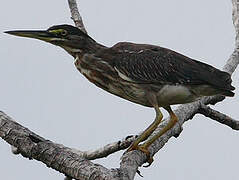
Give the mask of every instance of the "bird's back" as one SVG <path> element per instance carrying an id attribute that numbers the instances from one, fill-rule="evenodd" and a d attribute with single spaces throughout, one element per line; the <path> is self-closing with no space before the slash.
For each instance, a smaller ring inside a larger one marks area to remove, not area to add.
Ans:
<path id="1" fill-rule="evenodd" d="M 235 95 L 231 91 L 235 89 L 231 84 L 232 80 L 230 74 L 222 71 L 209 65 L 192 59 L 174 51 L 162 47 L 144 44 L 137 44 L 125 42 L 117 44 L 111 48 L 107 49 L 97 55 L 104 59 L 105 59 L 121 73 L 130 79 L 135 83 L 142 83 L 165 84 L 170 84 L 174 85 L 179 84 L 186 85 L 207 85 L 211 86 L 216 89 L 220 90 L 223 95 L 230 96 Z"/>

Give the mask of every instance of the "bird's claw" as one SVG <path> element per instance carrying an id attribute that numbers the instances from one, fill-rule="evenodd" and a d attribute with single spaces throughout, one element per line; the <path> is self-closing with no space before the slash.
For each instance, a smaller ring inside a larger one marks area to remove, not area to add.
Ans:
<path id="1" fill-rule="evenodd" d="M 127 150 L 126 152 L 129 152 L 134 150 L 138 150 L 142 152 L 146 155 L 147 159 L 146 162 L 149 164 L 142 166 L 145 167 L 149 167 L 152 163 L 154 161 L 152 156 L 150 154 L 149 150 L 145 147 L 142 145 L 139 145 L 135 146 L 130 146 Z"/>

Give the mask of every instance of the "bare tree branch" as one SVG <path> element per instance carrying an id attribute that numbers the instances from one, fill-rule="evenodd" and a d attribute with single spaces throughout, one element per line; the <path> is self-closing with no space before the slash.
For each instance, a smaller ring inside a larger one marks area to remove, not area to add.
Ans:
<path id="1" fill-rule="evenodd" d="M 83 31 L 83 32 L 87 33 L 86 29 L 83 23 L 83 21 L 78 10 L 78 9 L 77 5 L 76 0 L 68 0 L 68 2 L 71 14 L 71 18 L 72 18 L 76 26 L 77 27 Z"/>
<path id="2" fill-rule="evenodd" d="M 13 120 L 8 116 L 4 113 L 0 111 L 0 136 L 7 142 L 17 148 L 21 155 L 25 157 L 30 159 L 34 159 L 42 162 L 48 166 L 62 173 L 67 174 L 67 176 L 72 177 L 76 179 L 89 179 L 94 177 L 98 177 L 100 179 L 106 179 L 110 180 L 113 179 L 117 179 L 118 171 L 114 169 L 110 170 L 100 165 L 93 163 L 76 153 L 71 149 L 62 145 L 54 143 L 39 136 L 28 129 L 22 126 Z"/>
<path id="3" fill-rule="evenodd" d="M 111 143 L 108 144 L 103 147 L 102 147 L 98 149 L 89 151 L 81 152 L 79 153 L 82 153 L 82 156 L 89 160 L 92 160 L 101 158 L 106 157 L 111 154 L 118 151 L 123 150 L 130 146 L 131 143 L 135 140 L 137 136 L 130 136 L 132 137 L 127 137 L 120 141 L 115 142 Z"/>
<path id="4" fill-rule="evenodd" d="M 134 141 L 137 136 L 130 136 L 132 137 L 127 137 L 122 139 L 122 140 L 116 142 L 110 143 L 100 148 L 95 150 L 87 151 L 81 152 L 83 151 L 76 150 L 77 153 L 89 160 L 92 160 L 100 158 L 106 157 L 111 154 L 118 151 L 125 149 Z M 208 104 L 215 104 L 220 101 L 224 100 L 226 98 L 223 96 L 218 96 L 212 99 L 208 99 L 206 100 L 210 103 Z M 171 135 L 175 136 L 178 136 L 179 132 L 180 133 L 182 129 L 179 125 L 179 128 L 174 131 L 176 132 Z M 178 109 L 175 114 L 180 114 L 181 110 L 182 109 Z M 191 119 L 197 112 L 195 111 L 189 119 Z M 164 127 L 162 123 L 160 127 L 162 128 Z M 179 111 L 179 113 L 177 113 L 177 111 Z M 160 131 L 160 129 L 157 130 Z M 141 134 L 139 133 L 138 133 L 139 135 Z"/>
<path id="5" fill-rule="evenodd" d="M 103 157 L 105 157 L 111 153 L 115 152 L 128 147 L 135 137 L 130 138 L 120 142 L 115 142 L 97 150 L 82 152 L 54 143 L 39 136 L 14 121 L 4 113 L 0 111 L 0 136 L 7 142 L 17 148 L 17 151 L 25 157 L 38 160 L 46 164 L 47 166 L 52 168 L 67 175 L 67 178 L 81 179 L 115 179 L 132 180 L 138 170 L 138 167 L 144 163 L 146 159 L 146 155 L 139 151 L 134 151 L 124 154 L 121 159 L 120 168 L 118 169 L 108 169 L 100 165 L 93 163 L 86 159 L 93 159 Z M 179 106 L 179 108 L 175 110 L 175 112 L 179 119 L 177 125 L 170 130 L 149 147 L 150 152 L 152 156 L 161 149 L 169 139 L 173 136 L 179 135 L 182 129 L 181 127 L 185 122 L 193 117 L 197 113 L 205 106 L 209 104 L 215 104 L 226 99 L 222 96 L 215 96 L 204 98 L 199 101 L 192 103 Z M 236 46 L 234 51 L 224 67 L 223 70 L 231 74 L 234 72 L 238 65 L 239 61 L 239 4 L 238 0 L 232 0 L 233 8 L 233 21 L 236 31 Z M 71 12 L 72 18 L 77 26 L 83 31 L 86 32 L 82 19 L 78 10 L 77 5 L 75 0 L 68 0 L 69 5 Z M 218 117 L 222 117 L 222 114 L 213 110 L 209 112 L 210 109 L 204 108 L 206 116 L 212 112 Z M 160 126 L 156 129 L 155 133 L 161 130 L 168 122 L 170 118 L 165 118 Z M 227 121 L 235 124 L 235 121 L 226 117 Z"/>
<path id="6" fill-rule="evenodd" d="M 213 109 L 208 106 L 204 105 L 206 104 L 201 104 L 201 106 L 198 111 L 198 113 L 203 114 L 205 116 L 217 121 L 218 122 L 228 126 L 235 130 L 239 130 L 239 121 L 235 120 L 228 116 Z"/>

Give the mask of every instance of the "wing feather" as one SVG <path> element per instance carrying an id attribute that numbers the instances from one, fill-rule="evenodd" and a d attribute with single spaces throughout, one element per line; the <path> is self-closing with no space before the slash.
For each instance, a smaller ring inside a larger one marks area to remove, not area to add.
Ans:
<path id="1" fill-rule="evenodd" d="M 218 88 L 225 90 L 232 90 L 235 88 L 231 84 L 231 78 L 229 74 L 204 63 L 197 61 L 173 51 L 168 49 L 157 46 L 140 44 L 126 43 L 119 43 L 112 47 L 107 50 L 98 54 L 102 58 L 104 58 L 121 73 L 126 77 L 131 80 L 135 83 L 143 83 L 166 84 L 174 84 L 197 85 L 211 85 Z"/>

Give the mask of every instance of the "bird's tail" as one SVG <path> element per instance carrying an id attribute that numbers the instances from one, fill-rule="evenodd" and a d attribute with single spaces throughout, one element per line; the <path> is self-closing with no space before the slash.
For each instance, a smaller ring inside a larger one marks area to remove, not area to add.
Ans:
<path id="1" fill-rule="evenodd" d="M 227 96 L 232 97 L 234 96 L 234 92 L 231 91 L 235 90 L 235 86 L 234 88 L 231 84 L 232 82 L 231 75 L 229 73 L 222 71 L 221 70 L 219 74 L 218 72 L 218 76 L 220 77 L 222 83 L 222 87 L 221 85 L 220 89 L 223 90 L 223 95 Z"/>

